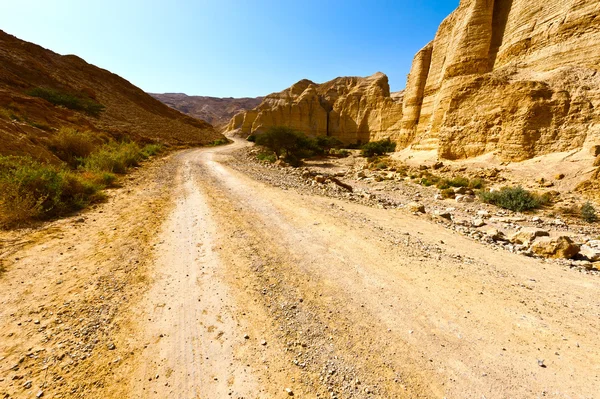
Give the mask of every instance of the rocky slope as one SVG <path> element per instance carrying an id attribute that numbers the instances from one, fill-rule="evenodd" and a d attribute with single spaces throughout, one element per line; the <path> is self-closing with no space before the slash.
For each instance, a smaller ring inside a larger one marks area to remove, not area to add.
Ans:
<path id="1" fill-rule="evenodd" d="M 171 107 L 192 117 L 204 120 L 216 127 L 222 127 L 228 124 L 232 117 L 241 112 L 252 109 L 259 105 L 264 97 L 248 98 L 224 98 L 201 96 L 191 96 L 181 93 L 166 93 L 162 94 L 152 93 L 148 93 L 153 97 Z"/>
<path id="2" fill-rule="evenodd" d="M 226 129 L 230 131 L 236 130 L 245 135 L 263 131 L 272 126 L 286 125 L 313 135 L 326 135 L 335 137 L 347 143 L 366 142 L 373 137 L 385 136 L 398 129 L 402 116 L 401 92 L 391 96 L 387 75 L 377 73 L 367 78 L 353 77 L 341 77 L 322 84 L 317 84 L 309 80 L 301 80 L 286 90 L 268 95 L 259 106 L 252 110 L 240 113 L 233 117 Z"/>
<path id="3" fill-rule="evenodd" d="M 50 161 L 56 160 L 46 147 L 58 127 L 69 127 L 107 133 L 115 137 L 126 136 L 143 141 L 155 141 L 170 145 L 203 145 L 222 137 L 212 126 L 204 121 L 192 118 L 168 107 L 122 78 L 105 70 L 89 64 L 74 55 L 63 56 L 0 31 L 0 154 L 22 155 L 27 154 Z M 35 88 L 42 88 L 101 104 L 105 109 L 96 116 L 54 105 L 46 100 L 28 95 Z"/>

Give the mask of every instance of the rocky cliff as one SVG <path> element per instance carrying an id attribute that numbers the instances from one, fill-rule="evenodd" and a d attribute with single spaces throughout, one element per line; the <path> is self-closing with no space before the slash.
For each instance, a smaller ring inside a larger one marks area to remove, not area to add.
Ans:
<path id="1" fill-rule="evenodd" d="M 462 0 L 458 8 L 442 22 L 434 39 L 415 55 L 403 96 L 391 98 L 385 74 L 377 74 L 367 78 L 337 78 L 320 86 L 304 79 L 283 92 L 271 94 L 254 110 L 236 115 L 230 123 L 228 130 L 239 129 L 245 134 L 260 131 L 272 125 L 288 125 L 312 134 L 328 134 L 349 142 L 390 137 L 397 141 L 399 149 L 409 147 L 415 150 L 436 150 L 440 158 L 461 159 L 493 152 L 502 160 L 518 161 L 553 152 L 592 147 L 600 141 L 600 50 L 600 2 L 596 0 Z"/>
<path id="2" fill-rule="evenodd" d="M 105 70 L 92 65 L 73 55 L 63 56 L 0 31 L 0 154 L 21 155 L 27 154 L 50 161 L 57 159 L 46 148 L 56 129 L 62 127 L 71 127 L 119 137 L 127 136 L 140 141 L 156 141 L 169 145 L 202 145 L 223 137 L 208 123 L 185 115 L 163 104 L 122 78 Z M 30 95 L 32 90 L 44 88 L 65 98 L 94 103 L 104 107 L 103 111 L 96 115 L 55 105 L 44 99 Z"/>
<path id="3" fill-rule="evenodd" d="M 322 84 L 317 84 L 309 80 L 302 80 L 282 92 L 270 94 L 255 109 L 238 114 L 230 121 L 227 130 L 231 131 L 236 130 L 246 135 L 263 131 L 273 126 L 286 125 L 312 135 L 326 135 L 335 137 L 347 143 L 366 142 L 371 138 L 387 136 L 398 130 L 402 115 L 402 96 L 397 94 L 391 95 L 387 76 L 380 72 L 366 78 L 354 77 L 341 77 Z"/>
<path id="4" fill-rule="evenodd" d="M 153 97 L 167 105 L 177 110 L 195 118 L 204 120 L 216 127 L 220 128 L 228 124 L 232 117 L 241 112 L 255 108 L 261 103 L 264 97 L 248 98 L 224 98 L 201 96 L 191 96 L 181 93 L 166 93 L 162 94 L 148 93 Z"/>
<path id="5" fill-rule="evenodd" d="M 443 21 L 434 39 L 416 55 L 407 83 L 401 132 L 397 139 L 401 147 L 411 146 L 416 149 L 438 149 L 440 157 L 454 159 L 471 157 L 494 151 L 504 160 L 517 161 L 543 154 L 589 146 L 600 139 L 600 115 L 597 110 L 600 105 L 600 52 L 595 50 L 600 43 L 600 3 L 596 0 L 547 0 L 543 1 L 507 0 L 463 0 L 455 11 Z"/>

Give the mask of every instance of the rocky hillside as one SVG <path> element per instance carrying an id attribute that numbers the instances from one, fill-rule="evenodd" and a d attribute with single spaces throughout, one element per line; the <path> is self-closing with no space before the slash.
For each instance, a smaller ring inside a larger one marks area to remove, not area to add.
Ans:
<path id="1" fill-rule="evenodd" d="M 181 93 L 166 93 L 162 94 L 148 93 L 153 97 L 171 107 L 192 117 L 204 120 L 216 127 L 222 127 L 228 124 L 233 116 L 241 112 L 255 108 L 261 103 L 264 97 L 248 98 L 224 98 L 200 96 L 191 96 Z"/>
<path id="2" fill-rule="evenodd" d="M 24 155 L 29 154 L 37 158 L 51 161 L 57 159 L 46 148 L 57 128 L 70 127 L 104 133 L 117 137 L 127 136 L 140 141 L 157 142 L 169 145 L 203 145 L 222 137 L 212 126 L 204 121 L 187 116 L 161 103 L 119 76 L 90 64 L 73 55 L 63 56 L 0 31 L 0 154 Z"/>
<path id="3" fill-rule="evenodd" d="M 392 132 L 399 130 L 402 116 L 402 95 L 398 93 L 391 96 L 387 75 L 377 73 L 367 78 L 353 77 L 341 77 L 322 84 L 317 84 L 309 80 L 302 80 L 282 92 L 269 94 L 256 109 L 236 114 L 226 129 L 230 131 L 236 130 L 245 135 L 263 131 L 271 126 L 286 125 L 313 135 L 326 135 L 335 137 L 347 143 L 366 142 L 373 137 L 385 136 Z"/>
<path id="4" fill-rule="evenodd" d="M 435 150 L 442 159 L 461 159 L 494 152 L 500 160 L 518 161 L 544 154 L 583 148 L 589 154 L 589 149 L 600 143 L 600 52 L 594 50 L 600 43 L 600 10 L 597 0 L 579 0 L 567 2 L 562 0 L 462 0 L 458 8 L 442 22 L 434 39 L 416 54 L 403 96 L 390 98 L 386 75 L 377 74 L 367 78 L 339 78 L 321 85 L 305 80 L 280 93 L 270 94 L 257 109 L 234 116 L 228 129 L 240 129 L 245 134 L 261 130 L 272 125 L 289 125 L 311 134 L 327 134 L 338 137 L 347 142 L 361 141 L 388 136 L 397 141 L 399 149 L 409 147 L 416 150 Z"/>

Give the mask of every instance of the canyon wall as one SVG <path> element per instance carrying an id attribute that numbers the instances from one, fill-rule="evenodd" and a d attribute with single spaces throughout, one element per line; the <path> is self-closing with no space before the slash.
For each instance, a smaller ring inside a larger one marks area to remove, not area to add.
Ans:
<path id="1" fill-rule="evenodd" d="M 519 161 L 547 153 L 594 146 L 600 141 L 600 27 L 600 0 L 462 0 L 458 8 L 442 22 L 434 39 L 416 54 L 403 95 L 391 97 L 386 75 L 376 74 L 368 78 L 339 78 L 320 85 L 304 79 L 285 91 L 267 96 L 261 105 L 253 110 L 235 116 L 228 125 L 229 130 L 239 129 L 244 134 L 259 132 L 273 125 L 287 125 L 310 134 L 335 136 L 348 143 L 390 137 L 398 143 L 398 149 L 409 147 L 415 150 L 435 150 L 440 158 L 461 159 L 493 152 L 502 160 Z"/>
<path id="2" fill-rule="evenodd" d="M 433 41 L 416 55 L 407 83 L 401 132 L 397 138 L 400 148 L 410 146 L 415 149 L 437 150 L 441 158 L 457 159 L 476 156 L 493 151 L 503 160 L 518 161 L 551 152 L 571 150 L 600 141 L 600 77 L 597 72 L 600 65 L 600 3 L 596 0 L 528 0 L 463 0 L 456 11 L 443 21 Z"/>
<path id="3" fill-rule="evenodd" d="M 252 110 L 240 113 L 232 118 L 227 130 L 231 131 L 236 130 L 245 135 L 262 132 L 270 127 L 284 125 L 315 136 L 321 135 L 335 137 L 348 144 L 360 142 L 364 143 L 375 137 L 387 137 L 399 130 L 402 114 L 402 95 L 397 93 L 391 95 L 387 76 L 381 73 L 377 73 L 367 78 L 347 77 L 338 78 L 322 84 L 316 84 L 309 80 L 301 80 L 286 90 L 268 95 L 259 106 Z"/>

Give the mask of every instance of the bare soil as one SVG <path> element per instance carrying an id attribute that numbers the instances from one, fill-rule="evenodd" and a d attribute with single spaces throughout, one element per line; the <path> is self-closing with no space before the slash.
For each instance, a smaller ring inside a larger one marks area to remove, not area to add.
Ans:
<path id="1" fill-rule="evenodd" d="M 26 231 L 2 233 L 0 288 L 0 397 L 127 398 L 373 398 L 596 398 L 600 389 L 600 281 L 597 276 L 492 247 L 399 207 L 380 207 L 268 182 L 257 178 L 256 166 L 232 157 L 247 144 L 237 140 L 232 146 L 182 151 L 137 171 L 122 189 L 112 191 L 109 202 L 81 215 Z"/>

